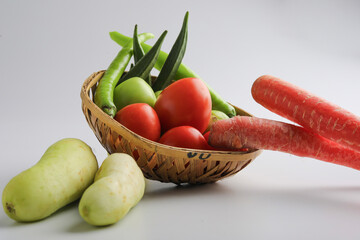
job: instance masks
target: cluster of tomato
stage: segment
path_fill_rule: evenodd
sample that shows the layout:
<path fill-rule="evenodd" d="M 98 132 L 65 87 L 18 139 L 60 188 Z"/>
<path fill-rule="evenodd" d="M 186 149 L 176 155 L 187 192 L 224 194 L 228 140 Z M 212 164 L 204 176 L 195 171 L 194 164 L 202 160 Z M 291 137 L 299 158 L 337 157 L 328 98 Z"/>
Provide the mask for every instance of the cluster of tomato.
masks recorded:
<path fill-rule="evenodd" d="M 177 147 L 209 150 L 213 149 L 207 142 L 207 138 L 209 134 L 205 132 L 209 124 L 212 109 L 211 98 L 209 91 L 205 84 L 200 79 L 194 78 L 184 78 L 173 83 L 163 90 L 154 101 L 149 101 L 149 97 L 144 101 L 133 101 L 134 103 L 128 104 L 120 109 L 115 116 L 114 119 L 132 131 L 145 138 L 164 144 Z M 141 87 L 126 88 L 126 93 L 120 93 L 115 90 L 114 103 L 121 102 L 118 98 L 125 97 L 132 95 L 131 91 L 136 93 L 135 95 L 139 95 L 138 91 L 141 91 Z M 140 94 L 146 96 L 145 92 Z"/>

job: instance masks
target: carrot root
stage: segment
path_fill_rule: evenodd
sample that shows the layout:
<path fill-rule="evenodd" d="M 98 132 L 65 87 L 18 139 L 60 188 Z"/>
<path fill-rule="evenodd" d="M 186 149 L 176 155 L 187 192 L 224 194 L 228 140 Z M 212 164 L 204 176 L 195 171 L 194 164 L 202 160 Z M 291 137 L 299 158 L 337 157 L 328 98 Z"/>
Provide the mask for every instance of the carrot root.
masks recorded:
<path fill-rule="evenodd" d="M 360 170 L 360 153 L 356 151 L 343 146 L 339 144 L 301 127 L 277 121 L 253 117 L 238 116 L 232 118 L 218 121 L 213 124 L 209 138 L 209 144 L 214 147 L 235 148 L 249 148 L 279 151 L 303 157 L 308 157 Z"/>
<path fill-rule="evenodd" d="M 260 77 L 254 82 L 251 90 L 254 100 L 269 110 L 298 124 L 324 137 L 360 152 L 360 117 L 359 117 L 336 105 L 309 92 L 273 76 L 266 75 Z"/>

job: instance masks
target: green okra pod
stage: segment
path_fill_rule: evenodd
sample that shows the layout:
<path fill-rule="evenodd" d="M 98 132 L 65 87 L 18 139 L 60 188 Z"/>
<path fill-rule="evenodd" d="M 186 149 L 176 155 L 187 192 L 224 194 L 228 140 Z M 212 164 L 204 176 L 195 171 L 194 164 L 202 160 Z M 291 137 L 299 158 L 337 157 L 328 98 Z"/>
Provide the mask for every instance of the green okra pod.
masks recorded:
<path fill-rule="evenodd" d="M 169 54 L 153 86 L 154 91 L 162 90 L 166 87 L 171 84 L 171 81 L 173 81 L 176 73 L 181 63 L 185 53 L 186 49 L 188 33 L 188 17 L 189 13 L 186 12 L 181 30 L 172 48 L 169 53 Z"/>
<path fill-rule="evenodd" d="M 145 54 L 139 41 L 137 26 L 138 25 L 135 25 L 133 37 L 133 46 L 134 60 L 134 64 L 136 64 Z"/>
<path fill-rule="evenodd" d="M 135 25 L 133 37 L 133 42 L 134 60 L 134 64 L 136 64 L 145 54 L 143 49 L 139 41 L 138 36 L 138 32 L 137 25 Z M 151 86 L 152 82 L 152 79 L 150 73 L 148 73 L 150 74 L 143 79 Z"/>

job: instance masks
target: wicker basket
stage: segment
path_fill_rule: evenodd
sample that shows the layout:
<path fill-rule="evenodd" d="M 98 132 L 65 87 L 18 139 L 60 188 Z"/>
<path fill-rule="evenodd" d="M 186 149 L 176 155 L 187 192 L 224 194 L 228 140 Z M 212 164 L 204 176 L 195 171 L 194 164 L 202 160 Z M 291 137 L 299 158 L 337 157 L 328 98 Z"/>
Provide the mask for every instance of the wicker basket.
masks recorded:
<path fill-rule="evenodd" d="M 81 91 L 82 109 L 86 119 L 90 127 L 102 145 L 109 153 L 124 152 L 132 156 L 142 170 L 146 178 L 163 182 L 172 182 L 177 184 L 186 183 L 195 184 L 206 183 L 210 183 L 232 175 L 240 171 L 258 156 L 262 152 L 259 150 L 254 150 L 247 152 L 217 151 L 197 150 L 173 147 L 157 143 L 144 138 L 131 131 L 110 117 L 94 104 L 92 99 L 98 82 L 103 75 L 104 71 L 98 71 L 87 78 L 82 87 Z M 237 115 L 243 115 L 250 116 L 250 114 L 236 107 Z"/>

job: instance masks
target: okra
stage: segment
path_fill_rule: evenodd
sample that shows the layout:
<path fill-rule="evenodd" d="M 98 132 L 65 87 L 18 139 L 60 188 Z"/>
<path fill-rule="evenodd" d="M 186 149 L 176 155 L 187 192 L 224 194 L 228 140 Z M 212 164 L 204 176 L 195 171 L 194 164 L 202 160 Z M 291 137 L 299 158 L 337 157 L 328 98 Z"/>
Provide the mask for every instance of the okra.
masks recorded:
<path fill-rule="evenodd" d="M 188 17 L 189 13 L 186 12 L 181 30 L 162 68 L 153 86 L 153 90 L 156 91 L 161 90 L 168 86 L 174 78 L 175 75 L 181 63 L 185 53 L 187 43 L 188 31 Z"/>
<path fill-rule="evenodd" d="M 135 25 L 133 36 L 133 46 L 134 60 L 134 64 L 136 64 L 145 54 L 143 49 L 142 48 L 141 44 L 139 42 L 137 27 L 137 25 Z"/>
<path fill-rule="evenodd" d="M 136 64 L 145 54 L 143 49 L 140 43 L 139 44 L 138 34 L 137 25 L 135 25 L 133 36 L 133 40 L 134 58 L 134 64 Z M 151 74 L 150 74 L 143 79 L 151 86 L 152 82 Z"/>

